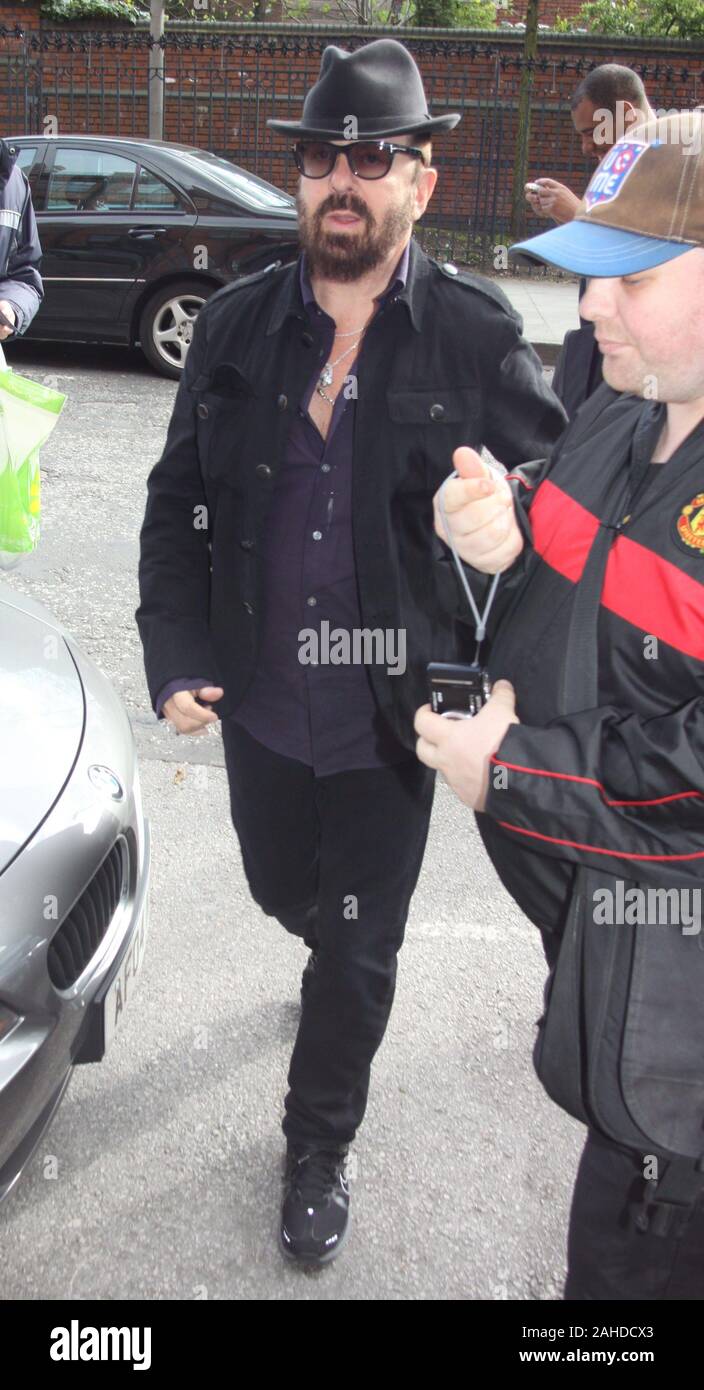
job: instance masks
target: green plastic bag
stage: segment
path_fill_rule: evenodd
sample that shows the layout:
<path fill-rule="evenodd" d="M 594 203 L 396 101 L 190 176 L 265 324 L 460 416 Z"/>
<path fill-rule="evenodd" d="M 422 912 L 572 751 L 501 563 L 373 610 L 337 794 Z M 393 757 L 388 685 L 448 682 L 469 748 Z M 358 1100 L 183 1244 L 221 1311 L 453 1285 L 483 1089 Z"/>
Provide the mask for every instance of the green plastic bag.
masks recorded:
<path fill-rule="evenodd" d="M 34 550 L 38 542 L 40 529 L 40 477 L 39 450 L 53 430 L 66 399 L 65 394 L 19 375 L 6 365 L 3 352 L 0 346 L 0 567 L 7 569 L 16 564 L 20 556 Z"/>

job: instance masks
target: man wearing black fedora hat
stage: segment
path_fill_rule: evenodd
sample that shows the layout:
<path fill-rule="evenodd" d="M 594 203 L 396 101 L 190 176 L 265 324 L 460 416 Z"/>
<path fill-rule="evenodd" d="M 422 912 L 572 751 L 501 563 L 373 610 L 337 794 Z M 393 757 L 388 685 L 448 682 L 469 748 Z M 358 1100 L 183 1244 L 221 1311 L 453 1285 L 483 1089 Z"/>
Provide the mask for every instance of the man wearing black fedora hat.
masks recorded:
<path fill-rule="evenodd" d="M 382 38 L 350 53 L 328 46 L 299 121 L 270 120 L 271 127 L 295 138 L 301 254 L 294 266 L 274 266 L 216 292 L 199 314 L 161 458 L 150 474 L 141 543 L 139 624 L 152 705 L 183 734 L 201 732 L 221 718 L 232 815 L 251 892 L 258 904 L 312 950 L 302 981 L 302 1010 L 289 1070 L 283 1129 L 287 1139 L 280 1245 L 286 1256 L 317 1265 L 337 1255 L 348 1230 L 347 1152 L 365 1113 L 372 1061 L 388 1023 L 410 898 L 420 872 L 433 798 L 433 774 L 415 759 L 413 715 L 425 696 L 427 662 L 462 658 L 468 638 L 446 549 L 434 535 L 432 499 L 458 444 L 485 445 L 509 465 L 544 456 L 564 427 L 566 415 L 542 379 L 541 368 L 505 295 L 486 280 L 431 261 L 410 234 L 432 195 L 438 172 L 430 166 L 431 137 L 456 126 L 459 114 L 430 115 L 417 64 L 401 43 Z"/>

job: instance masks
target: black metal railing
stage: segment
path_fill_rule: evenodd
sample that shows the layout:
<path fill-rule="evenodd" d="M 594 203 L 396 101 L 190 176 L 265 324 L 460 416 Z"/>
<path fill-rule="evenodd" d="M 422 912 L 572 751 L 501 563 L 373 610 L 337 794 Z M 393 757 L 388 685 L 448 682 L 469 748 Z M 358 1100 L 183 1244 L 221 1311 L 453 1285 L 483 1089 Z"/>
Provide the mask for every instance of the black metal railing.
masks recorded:
<path fill-rule="evenodd" d="M 317 78 L 321 51 L 331 41 L 351 49 L 388 30 L 347 31 L 328 26 L 305 32 L 294 26 L 200 26 L 173 24 L 163 40 L 164 138 L 212 150 L 293 193 L 298 176 L 284 141 L 265 124 L 270 116 L 294 117 L 300 112 L 305 92 Z M 483 262 L 508 241 L 520 78 L 524 62 L 520 36 L 480 32 L 396 31 L 421 66 L 431 111 L 459 110 L 463 118 L 454 132 L 434 140 L 433 161 L 439 171 L 438 184 L 417 234 L 430 252 L 466 264 Z M 43 131 L 47 117 L 54 117 L 59 133 L 95 133 L 144 138 L 148 135 L 152 42 L 148 32 L 137 26 L 132 31 L 46 30 L 18 38 L 0 30 L 0 121 L 8 134 Z M 613 43 L 549 36 L 541 42 L 544 50 L 534 66 L 530 150 L 532 175 L 549 174 L 581 192 L 590 172 L 570 123 L 570 98 L 577 81 L 590 67 L 613 58 Z M 655 50 L 634 49 L 633 65 L 645 79 L 652 105 L 666 109 L 698 103 L 704 95 L 704 53 L 662 41 Z M 526 213 L 525 233 L 542 229 L 545 224 Z M 628 48 L 628 40 L 618 40 L 619 50 Z"/>

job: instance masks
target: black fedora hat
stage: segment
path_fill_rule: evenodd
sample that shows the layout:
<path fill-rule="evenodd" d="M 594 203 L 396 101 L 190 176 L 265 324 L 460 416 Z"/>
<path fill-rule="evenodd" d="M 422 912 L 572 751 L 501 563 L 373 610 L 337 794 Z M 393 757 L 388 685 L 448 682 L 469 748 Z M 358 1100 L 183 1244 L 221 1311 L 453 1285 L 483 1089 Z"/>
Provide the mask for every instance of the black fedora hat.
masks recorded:
<path fill-rule="evenodd" d="M 428 111 L 421 74 L 410 52 L 399 41 L 385 38 L 373 41 L 350 53 L 332 44 L 323 51 L 318 80 L 306 95 L 301 119 L 297 121 L 269 119 L 266 124 L 273 129 L 289 135 L 347 139 L 382 139 L 392 135 L 418 131 L 428 135 L 452 130 L 461 118 L 460 112 L 432 117 Z M 349 136 L 350 116 L 356 119 L 356 135 Z"/>

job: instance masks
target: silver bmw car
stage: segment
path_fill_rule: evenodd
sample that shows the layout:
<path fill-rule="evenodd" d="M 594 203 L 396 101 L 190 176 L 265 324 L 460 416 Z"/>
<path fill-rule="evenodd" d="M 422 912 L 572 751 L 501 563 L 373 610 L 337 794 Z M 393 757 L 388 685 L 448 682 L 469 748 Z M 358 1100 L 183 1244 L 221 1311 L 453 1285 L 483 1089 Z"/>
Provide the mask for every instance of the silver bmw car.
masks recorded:
<path fill-rule="evenodd" d="M 46 609 L 0 581 L 0 1202 L 13 1187 L 57 1109 L 75 1064 L 101 1061 L 131 1000 L 143 957 L 147 930 L 150 833 L 142 812 L 135 744 L 126 711 L 106 678 Z"/>

